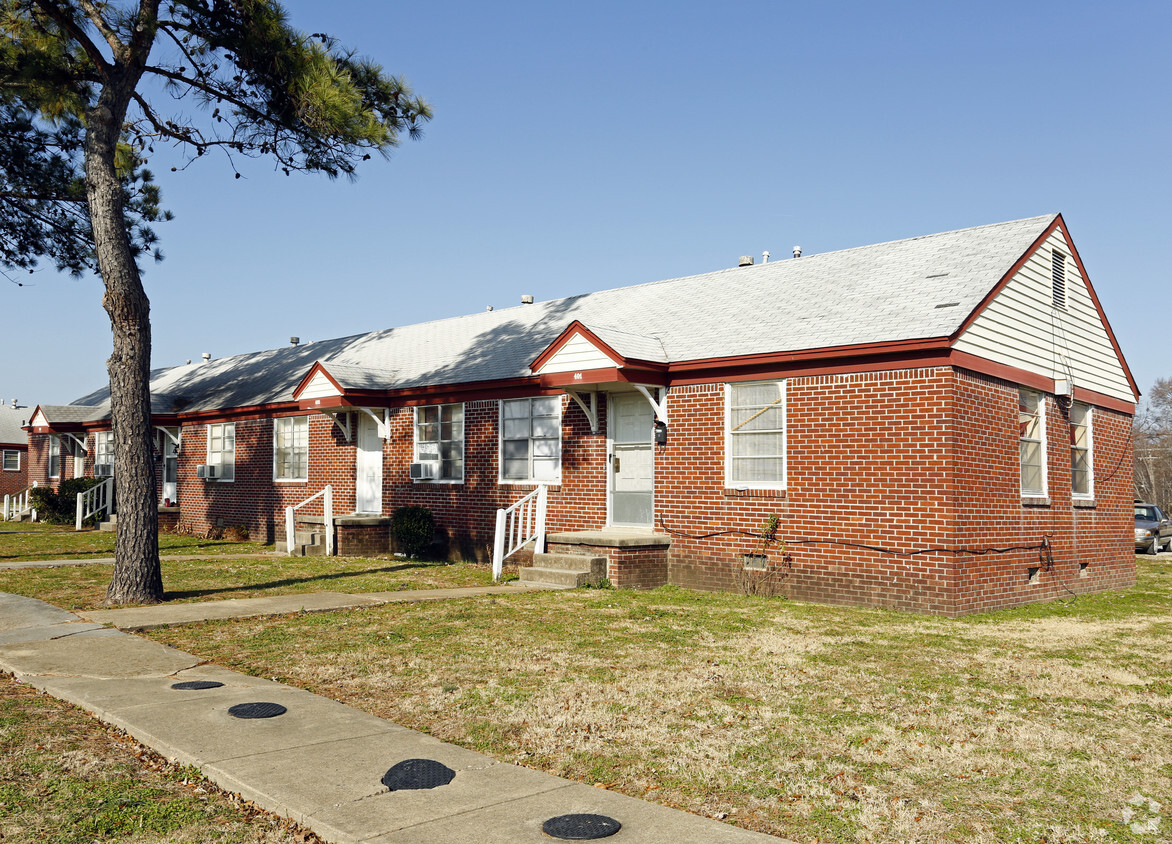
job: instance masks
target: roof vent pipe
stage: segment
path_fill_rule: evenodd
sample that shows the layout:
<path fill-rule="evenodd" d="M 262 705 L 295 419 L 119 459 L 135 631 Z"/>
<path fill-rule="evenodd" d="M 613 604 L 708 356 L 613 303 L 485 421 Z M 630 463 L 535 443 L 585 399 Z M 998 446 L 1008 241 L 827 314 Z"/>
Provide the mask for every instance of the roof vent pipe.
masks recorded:
<path fill-rule="evenodd" d="M 794 258 L 800 258 L 802 253 L 802 249 L 801 249 L 800 245 L 795 245 L 793 248 L 793 254 Z"/>
<path fill-rule="evenodd" d="M 523 294 L 521 297 L 521 303 L 526 305 L 534 303 L 534 299 L 533 295 L 529 294 Z"/>
<path fill-rule="evenodd" d="M 739 258 L 738 266 L 743 267 L 747 266 L 751 266 L 754 264 L 754 260 L 752 256 L 745 255 Z"/>
<path fill-rule="evenodd" d="M 490 312 L 494 309 L 493 305 L 488 305 L 486 308 L 486 312 Z"/>
<path fill-rule="evenodd" d="M 300 339 L 298 336 L 291 336 L 289 339 L 290 345 L 295 347 L 299 345 Z"/>
<path fill-rule="evenodd" d="M 764 264 L 768 263 L 770 256 L 770 252 L 766 250 L 762 254 L 762 259 L 763 257 L 762 263 Z"/>
<path fill-rule="evenodd" d="M 206 362 L 210 361 L 212 357 L 210 353 L 205 352 L 201 354 L 202 359 Z"/>

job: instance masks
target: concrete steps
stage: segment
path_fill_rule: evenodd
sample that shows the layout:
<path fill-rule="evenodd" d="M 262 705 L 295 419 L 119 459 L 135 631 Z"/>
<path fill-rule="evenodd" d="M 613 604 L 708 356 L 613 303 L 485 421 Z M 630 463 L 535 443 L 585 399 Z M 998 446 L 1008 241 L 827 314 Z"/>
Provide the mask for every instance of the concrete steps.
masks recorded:
<path fill-rule="evenodd" d="M 523 584 L 537 584 L 570 588 L 599 583 L 606 578 L 607 557 L 567 553 L 543 553 L 533 555 L 533 565 L 519 568 L 520 580 Z"/>
<path fill-rule="evenodd" d="M 324 556 L 326 553 L 325 538 L 324 534 L 310 531 L 297 531 L 295 535 L 292 556 Z M 275 553 L 286 554 L 289 549 L 286 539 L 280 539 L 275 542 Z"/>
<path fill-rule="evenodd" d="M 117 514 L 108 514 L 107 518 L 99 524 L 99 530 L 106 532 L 115 532 L 117 523 Z"/>

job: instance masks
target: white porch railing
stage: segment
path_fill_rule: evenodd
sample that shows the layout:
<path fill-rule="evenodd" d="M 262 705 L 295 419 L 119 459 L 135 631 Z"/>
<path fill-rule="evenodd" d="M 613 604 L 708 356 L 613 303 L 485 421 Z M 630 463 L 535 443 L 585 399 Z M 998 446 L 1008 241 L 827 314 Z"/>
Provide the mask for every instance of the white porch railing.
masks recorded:
<path fill-rule="evenodd" d="M 35 515 L 30 502 L 30 492 L 34 485 L 14 494 L 6 494 L 3 499 L 2 518 L 6 521 L 18 520 L 28 513 L 32 513 L 35 520 Z"/>
<path fill-rule="evenodd" d="M 327 485 L 316 494 L 296 505 L 291 505 L 286 508 L 285 517 L 287 555 L 291 556 L 296 542 L 295 514 L 296 510 L 324 495 L 323 508 L 326 545 L 326 556 L 333 556 L 335 543 L 333 513 L 332 485 Z"/>
<path fill-rule="evenodd" d="M 75 530 L 81 530 L 85 521 L 91 517 L 105 513 L 113 514 L 115 505 L 114 486 L 114 479 L 112 476 L 84 493 L 77 493 L 75 517 Z"/>
<path fill-rule="evenodd" d="M 538 488 L 506 509 L 497 509 L 492 570 L 494 581 L 500 578 L 504 560 L 530 541 L 536 539 L 535 553 L 545 553 L 545 530 L 547 503 L 547 487 L 541 484 Z"/>

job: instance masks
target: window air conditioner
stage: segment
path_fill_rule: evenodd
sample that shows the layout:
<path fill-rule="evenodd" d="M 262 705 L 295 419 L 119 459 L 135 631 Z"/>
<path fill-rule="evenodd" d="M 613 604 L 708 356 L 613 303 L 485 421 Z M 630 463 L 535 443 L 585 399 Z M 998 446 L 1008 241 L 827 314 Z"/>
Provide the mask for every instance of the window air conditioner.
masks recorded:
<path fill-rule="evenodd" d="M 107 478 L 112 476 L 113 472 L 113 468 L 112 464 L 105 463 L 107 464 L 95 464 L 93 473 L 95 478 Z"/>
<path fill-rule="evenodd" d="M 410 478 L 413 480 L 425 480 L 437 478 L 438 473 L 438 463 L 433 462 L 410 463 Z"/>
<path fill-rule="evenodd" d="M 211 480 L 216 479 L 219 475 L 219 466 L 212 464 L 199 464 L 196 468 L 197 478 L 201 478 L 207 480 Z"/>

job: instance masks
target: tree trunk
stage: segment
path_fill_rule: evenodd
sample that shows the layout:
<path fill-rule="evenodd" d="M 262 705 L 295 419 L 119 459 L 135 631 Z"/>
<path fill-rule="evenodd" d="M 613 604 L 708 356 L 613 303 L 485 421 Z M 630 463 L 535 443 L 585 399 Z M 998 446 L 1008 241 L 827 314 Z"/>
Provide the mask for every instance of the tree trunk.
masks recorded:
<path fill-rule="evenodd" d="M 148 298 L 145 294 L 125 224 L 123 192 L 115 165 L 115 153 L 126 108 L 138 77 L 133 71 L 115 72 L 105 86 L 96 106 L 87 112 L 85 159 L 87 193 L 98 265 L 105 287 L 103 305 L 109 315 L 113 336 L 113 352 L 108 361 L 112 425 L 114 433 L 117 520 L 114 570 L 105 603 L 158 603 L 164 598 L 158 549 L 158 516 L 149 389 L 151 338 Z"/>

